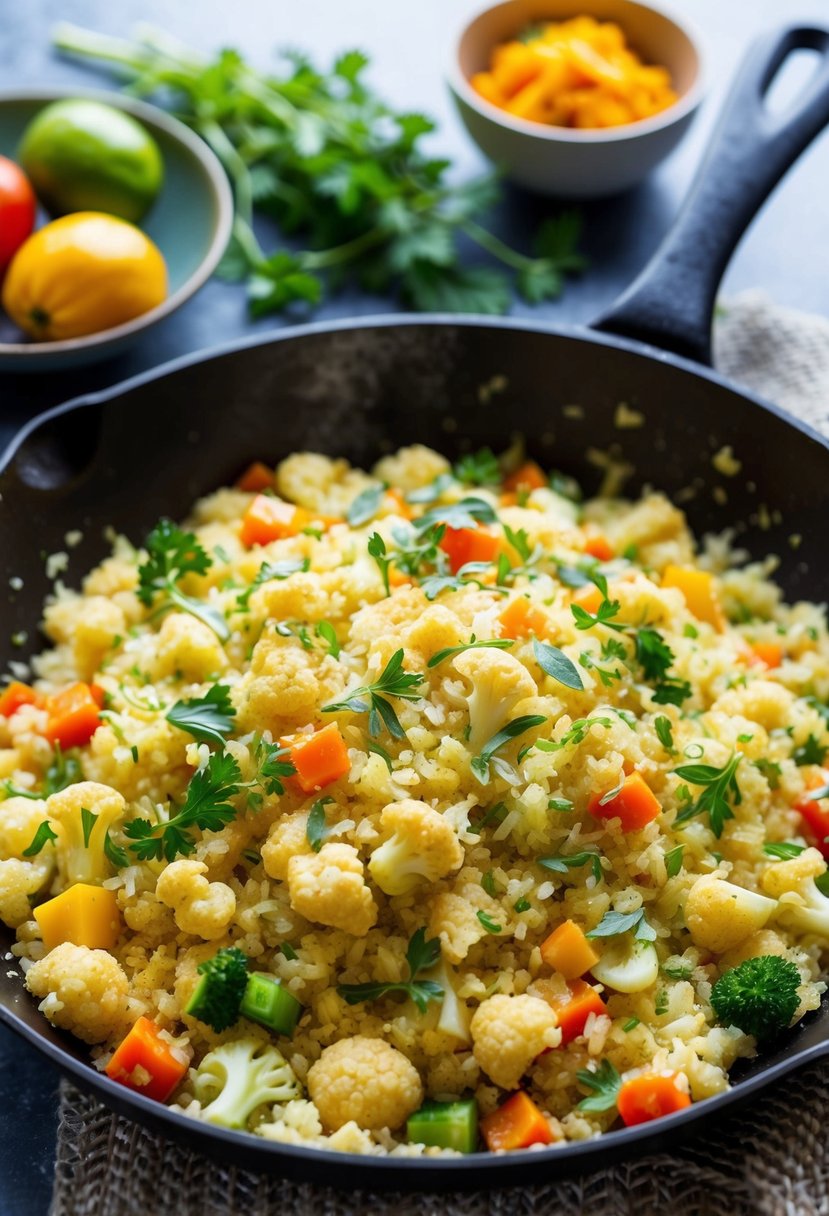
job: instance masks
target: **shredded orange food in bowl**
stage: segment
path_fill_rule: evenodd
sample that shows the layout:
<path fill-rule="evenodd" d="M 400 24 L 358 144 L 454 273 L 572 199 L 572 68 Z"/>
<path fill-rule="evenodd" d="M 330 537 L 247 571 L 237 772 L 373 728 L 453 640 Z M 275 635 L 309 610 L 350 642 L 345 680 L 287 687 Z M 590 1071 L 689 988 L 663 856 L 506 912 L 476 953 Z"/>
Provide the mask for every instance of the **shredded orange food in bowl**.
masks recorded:
<path fill-rule="evenodd" d="M 489 70 L 476 73 L 471 79 L 472 86 L 486 100 L 518 118 L 556 126 L 585 129 L 615 127 L 648 118 L 671 106 L 678 99 L 666 67 L 647 64 L 628 46 L 622 29 L 613 22 L 600 22 L 585 15 L 561 22 L 550 22 L 529 28 L 520 38 L 494 47 Z"/>

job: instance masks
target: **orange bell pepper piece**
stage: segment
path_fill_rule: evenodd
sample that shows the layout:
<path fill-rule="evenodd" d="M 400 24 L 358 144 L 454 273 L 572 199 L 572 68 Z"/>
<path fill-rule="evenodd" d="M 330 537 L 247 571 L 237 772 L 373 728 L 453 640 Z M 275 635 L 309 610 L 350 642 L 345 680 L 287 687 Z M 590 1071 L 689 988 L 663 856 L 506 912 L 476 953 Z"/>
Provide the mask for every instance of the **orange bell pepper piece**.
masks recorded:
<path fill-rule="evenodd" d="M 726 620 L 718 599 L 713 576 L 710 572 L 674 565 L 667 565 L 663 573 L 661 586 L 676 588 L 683 592 L 689 611 L 700 620 L 710 623 L 717 631 L 722 632 L 726 625 Z"/>
<path fill-rule="evenodd" d="M 596 818 L 609 820 L 615 818 L 619 818 L 624 831 L 637 831 L 656 818 L 662 811 L 661 805 L 640 774 L 634 771 L 625 777 L 622 787 L 618 793 L 602 805 L 602 798 L 606 795 L 596 794 L 588 804 L 588 810 Z"/>
<path fill-rule="evenodd" d="M 140 1016 L 114 1053 L 105 1070 L 110 1078 L 135 1091 L 161 1102 L 165 1101 L 183 1080 L 188 1068 L 187 1060 L 177 1058 L 169 1044 L 161 1038 L 158 1026 L 145 1016 Z"/>
<path fill-rule="evenodd" d="M 82 746 L 88 742 L 100 725 L 99 711 L 103 703 L 103 690 L 85 683 L 75 683 L 49 698 L 47 704 L 49 717 L 44 736 L 53 744 L 59 743 L 63 749 Z"/>
<path fill-rule="evenodd" d="M 290 758 L 296 770 L 295 780 L 304 793 L 312 793 L 346 775 L 351 767 L 348 751 L 337 724 L 333 722 L 314 734 L 302 736 L 291 746 Z"/>
<path fill-rule="evenodd" d="M 568 982 L 569 995 L 545 996 L 557 1015 L 559 1028 L 562 1035 L 560 1046 L 564 1046 L 582 1034 L 590 1014 L 594 1012 L 597 1016 L 608 1013 L 607 1007 L 595 988 L 582 979 L 578 978 Z"/>
<path fill-rule="evenodd" d="M 240 533 L 241 542 L 249 547 L 268 544 L 273 541 L 297 535 L 311 523 L 311 516 L 305 509 L 279 499 L 259 494 L 249 506 L 243 517 Z"/>
<path fill-rule="evenodd" d="M 41 697 L 33 688 L 19 681 L 12 681 L 0 694 L 0 716 L 9 718 L 24 705 L 31 704 L 36 705 L 40 703 Z"/>
<path fill-rule="evenodd" d="M 87 883 L 75 883 L 59 895 L 37 906 L 33 913 L 38 924 L 45 947 L 48 952 L 64 941 L 94 949 L 114 950 L 121 930 L 121 919 L 114 891 Z"/>
<path fill-rule="evenodd" d="M 464 528 L 458 529 L 448 528 L 440 544 L 440 548 L 448 555 L 451 573 L 456 574 L 468 562 L 494 562 L 502 550 L 502 540 L 481 528 Z"/>
<path fill-rule="evenodd" d="M 555 1138 L 546 1119 L 540 1110 L 524 1091 L 519 1091 L 480 1122 L 480 1130 L 490 1151 L 522 1149 L 536 1143 L 551 1144 Z"/>
<path fill-rule="evenodd" d="M 572 602 L 578 604 L 587 612 L 594 615 L 597 613 L 603 599 L 602 595 L 598 588 L 592 585 L 589 587 L 583 587 L 578 589 L 572 597 Z"/>
<path fill-rule="evenodd" d="M 581 976 L 599 961 L 599 956 L 582 930 L 574 921 L 568 919 L 560 925 L 542 942 L 540 950 L 543 961 L 567 980 L 575 979 Z"/>
<path fill-rule="evenodd" d="M 767 669 L 772 669 L 780 666 L 783 660 L 783 649 L 780 644 L 773 642 L 756 642 L 751 645 L 750 649 L 749 664 Z"/>
<path fill-rule="evenodd" d="M 525 462 L 504 479 L 503 488 L 505 492 L 530 491 L 534 489 L 546 487 L 548 483 L 544 472 L 536 462 L 531 460 Z"/>
<path fill-rule="evenodd" d="M 253 461 L 238 479 L 235 485 L 241 490 L 255 493 L 259 493 L 267 489 L 273 489 L 275 476 L 274 470 L 260 461 Z"/>
<path fill-rule="evenodd" d="M 499 616 L 502 637 L 516 640 L 533 636 L 540 638 L 545 636 L 549 622 L 545 613 L 534 605 L 527 597 L 522 595 L 510 600 Z"/>
<path fill-rule="evenodd" d="M 585 541 L 584 552 L 590 556 L 601 562 L 610 561 L 615 555 L 612 547 L 606 537 L 601 534 L 597 533 L 588 536 Z"/>
<path fill-rule="evenodd" d="M 690 1095 L 679 1085 L 681 1073 L 642 1073 L 622 1083 L 617 1102 L 619 1114 L 626 1125 L 631 1126 L 656 1119 L 690 1106 L 691 1102 Z"/>

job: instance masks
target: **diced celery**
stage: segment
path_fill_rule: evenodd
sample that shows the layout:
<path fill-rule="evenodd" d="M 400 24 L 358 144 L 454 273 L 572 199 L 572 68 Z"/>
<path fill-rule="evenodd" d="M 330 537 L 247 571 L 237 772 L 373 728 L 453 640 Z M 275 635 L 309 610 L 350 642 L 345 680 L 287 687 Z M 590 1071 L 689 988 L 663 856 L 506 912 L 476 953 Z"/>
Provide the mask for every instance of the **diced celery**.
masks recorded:
<path fill-rule="evenodd" d="M 303 1009 L 301 1004 L 277 979 L 261 973 L 253 973 L 249 977 L 241 1005 L 240 1011 L 243 1016 L 260 1023 L 280 1034 L 289 1036 L 293 1033 Z"/>
<path fill-rule="evenodd" d="M 437 1147 L 452 1149 L 464 1153 L 475 1152 L 478 1140 L 478 1114 L 475 1099 L 448 1102 L 431 1101 L 426 1103 L 407 1120 L 407 1139 L 411 1142 Z"/>

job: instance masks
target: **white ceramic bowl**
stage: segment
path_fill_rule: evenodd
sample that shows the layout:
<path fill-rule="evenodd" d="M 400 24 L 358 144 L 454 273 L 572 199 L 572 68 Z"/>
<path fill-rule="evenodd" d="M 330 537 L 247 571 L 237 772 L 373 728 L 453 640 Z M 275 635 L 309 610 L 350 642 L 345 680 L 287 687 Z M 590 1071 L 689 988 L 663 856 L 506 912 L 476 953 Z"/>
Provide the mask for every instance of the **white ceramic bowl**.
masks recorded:
<path fill-rule="evenodd" d="M 485 155 L 499 167 L 507 178 L 537 193 L 563 198 L 584 199 L 615 195 L 637 184 L 673 150 L 689 127 L 702 96 L 701 56 L 698 43 L 677 19 L 658 9 L 629 0 L 506 0 L 479 13 L 463 29 L 454 46 L 449 69 L 449 84 L 467 131 Z M 516 118 L 482 98 L 469 83 L 472 75 L 488 67 L 492 49 L 538 21 L 559 20 L 583 14 L 618 23 L 632 46 L 645 61 L 667 67 L 679 100 L 653 117 L 614 128 L 585 130 L 558 127 Z"/>

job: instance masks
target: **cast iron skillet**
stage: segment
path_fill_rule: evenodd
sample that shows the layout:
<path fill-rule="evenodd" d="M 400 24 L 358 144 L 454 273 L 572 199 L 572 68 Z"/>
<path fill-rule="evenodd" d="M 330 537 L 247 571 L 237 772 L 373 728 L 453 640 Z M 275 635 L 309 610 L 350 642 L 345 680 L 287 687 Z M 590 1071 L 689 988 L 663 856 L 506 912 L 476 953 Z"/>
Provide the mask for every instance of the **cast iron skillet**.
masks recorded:
<path fill-rule="evenodd" d="M 829 474 L 829 444 L 806 427 L 731 385 L 707 368 L 712 308 L 719 278 L 744 228 L 785 170 L 829 119 L 829 31 L 797 28 L 758 43 L 740 72 L 702 171 L 674 230 L 647 271 L 593 330 L 440 317 L 315 325 L 183 360 L 104 392 L 55 409 L 23 430 L 0 464 L 0 587 L 19 576 L 24 586 L 8 596 L 0 652 L 1 664 L 27 656 L 7 641 L 16 631 L 28 631 L 30 652 L 39 649 L 34 626 L 49 588 L 42 555 L 64 549 L 67 529 L 83 530 L 66 578 L 73 583 L 108 551 L 103 528 L 112 526 L 139 543 L 160 515 L 183 516 L 196 496 L 233 479 L 253 456 L 274 461 L 295 450 L 314 449 L 364 463 L 401 444 L 423 442 L 451 454 L 488 444 L 498 452 L 520 431 L 540 461 L 577 476 L 590 492 L 598 488 L 598 473 L 585 452 L 608 449 L 633 467 L 627 488 L 633 494 L 652 483 L 682 503 L 697 534 L 730 526 L 752 555 L 780 554 L 779 576 L 788 597 L 829 598 L 829 570 L 821 520 Z M 274 1144 L 192 1121 L 115 1084 L 88 1065 L 85 1048 L 48 1026 L 11 968 L 0 971 L 0 1017 L 80 1084 L 115 1109 L 194 1147 L 244 1166 L 333 1185 L 437 1190 L 531 1183 L 649 1151 L 732 1108 L 797 1066 L 829 1052 L 828 1003 L 737 1075 L 734 1089 L 664 1120 L 551 1150 L 445 1160 L 367 1159 Z M 820 62 L 807 90 L 785 114 L 771 116 L 763 102 L 771 79 L 792 50 L 816 50 Z M 728 444 L 743 464 L 739 477 L 725 478 L 712 468 L 711 456 Z M 614 417 L 619 401 L 643 412 L 646 426 L 617 430 Z"/>

